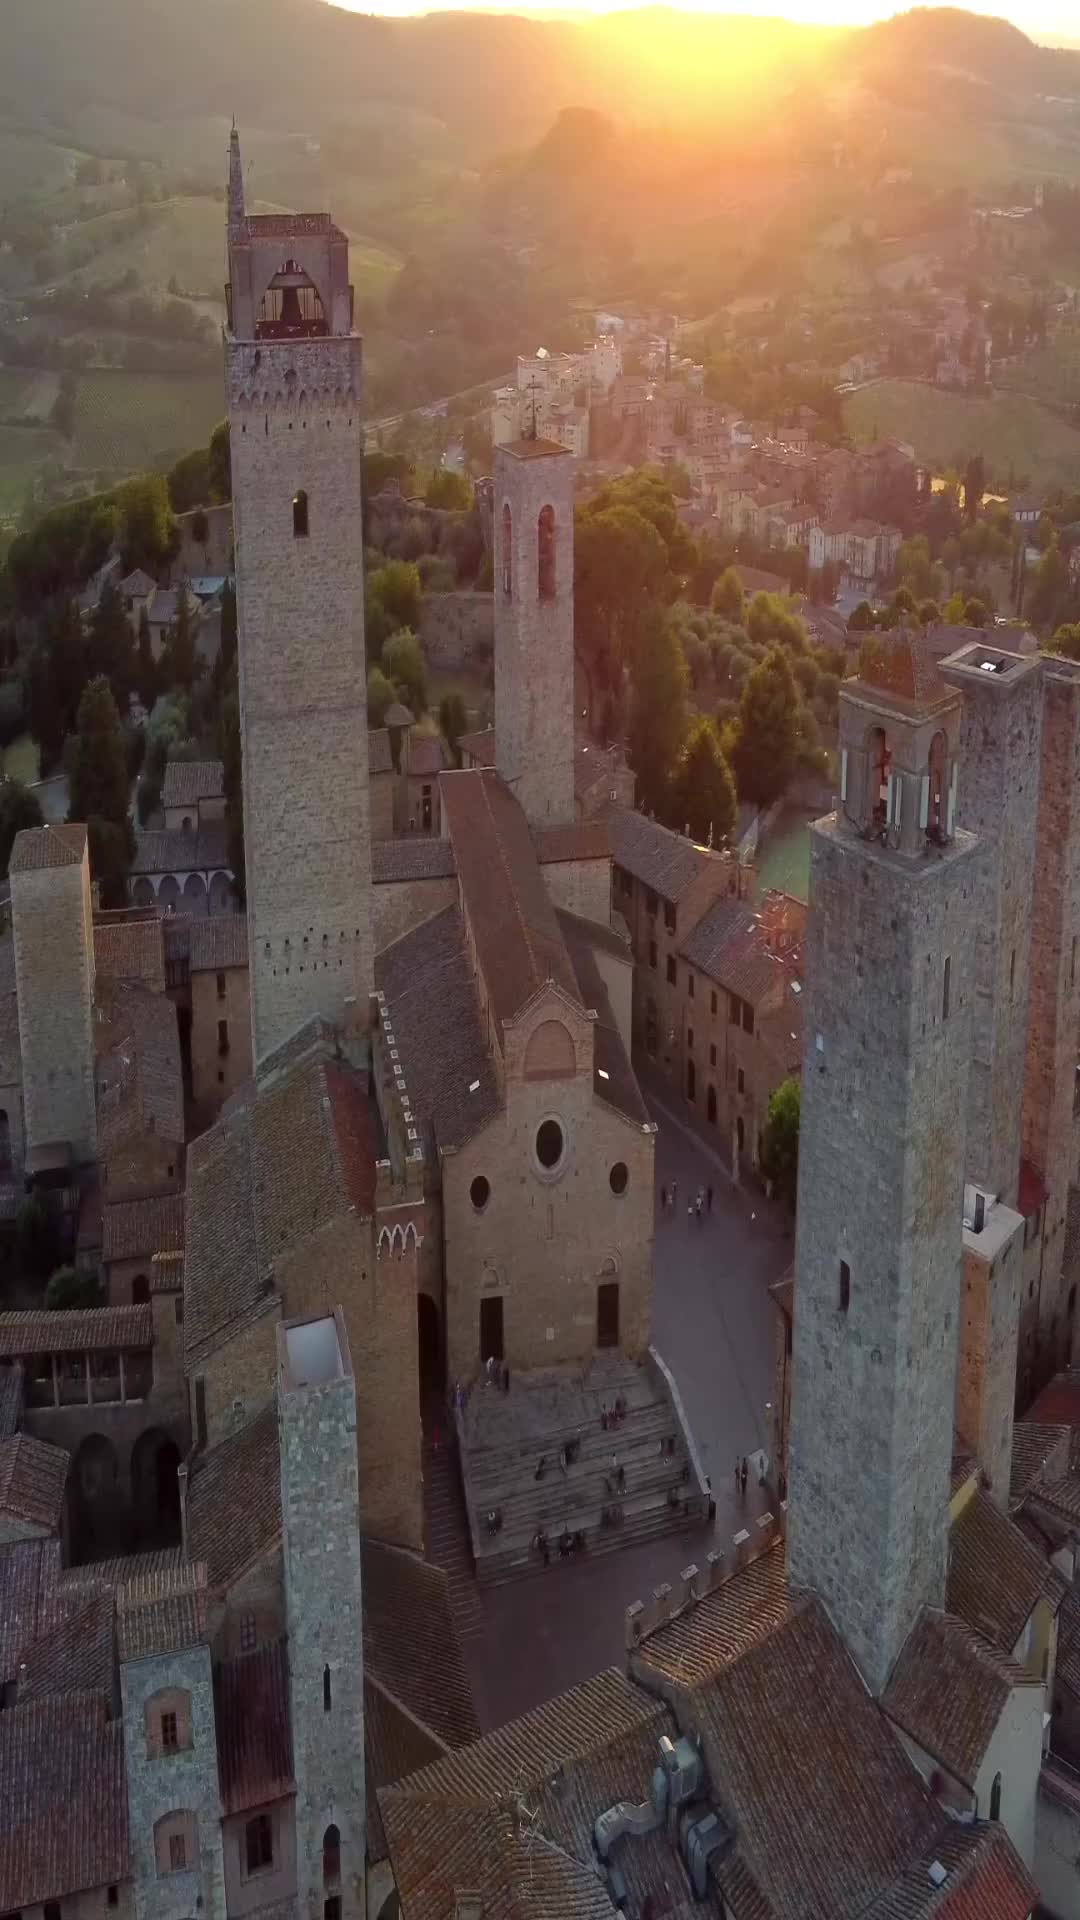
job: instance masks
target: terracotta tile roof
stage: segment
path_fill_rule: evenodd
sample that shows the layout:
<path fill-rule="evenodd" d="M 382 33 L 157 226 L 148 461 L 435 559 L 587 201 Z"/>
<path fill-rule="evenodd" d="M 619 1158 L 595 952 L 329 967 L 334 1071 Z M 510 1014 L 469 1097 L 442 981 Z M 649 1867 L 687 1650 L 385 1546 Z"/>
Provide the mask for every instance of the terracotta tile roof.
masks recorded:
<path fill-rule="evenodd" d="M 608 818 L 604 817 L 562 826 L 554 826 L 537 829 L 533 835 L 536 857 L 541 865 L 567 863 L 583 860 L 611 859 L 612 847 L 608 827 Z"/>
<path fill-rule="evenodd" d="M 553 457 L 562 457 L 567 451 L 557 443 L 537 437 L 524 438 L 501 445 L 499 451 L 501 455 L 525 461 L 530 461 Z"/>
<path fill-rule="evenodd" d="M 652 1684 L 658 1681 L 690 1688 L 705 1685 L 782 1625 L 792 1616 L 792 1599 L 788 1589 L 782 1543 L 776 1546 L 696 1603 L 694 1607 L 656 1631 L 634 1651 L 631 1669 Z"/>
<path fill-rule="evenodd" d="M 34 1354 L 149 1349 L 153 1343 L 152 1311 L 149 1304 L 66 1310 L 54 1312 L 42 1310 L 16 1311 L 0 1314 L 0 1356 L 27 1357 Z"/>
<path fill-rule="evenodd" d="M 197 1559 L 176 1571 L 140 1574 L 116 1589 L 118 1651 L 121 1661 L 135 1660 L 190 1648 L 207 1640 L 207 1570 L 205 1564 Z"/>
<path fill-rule="evenodd" d="M 458 742 L 462 752 L 473 763 L 485 766 L 494 766 L 496 749 L 494 727 L 463 734 Z"/>
<path fill-rule="evenodd" d="M 61 1566 L 61 1546 L 56 1539 L 38 1539 L 0 1546 L 0 1684 L 12 1681 L 27 1650 L 40 1635 L 50 1630 L 64 1614 L 59 1594 Z"/>
<path fill-rule="evenodd" d="M 196 805 L 203 800 L 223 799 L 224 795 L 224 779 L 223 762 L 219 760 L 201 761 L 187 761 L 173 760 L 166 763 L 161 803 L 167 808 Z"/>
<path fill-rule="evenodd" d="M 384 995 L 412 1106 L 441 1151 L 460 1147 L 486 1125 L 502 1104 L 483 1029 L 461 915 L 456 907 L 449 907 L 376 955 L 376 983 Z"/>
<path fill-rule="evenodd" d="M 116 1588 L 148 1577 L 179 1576 L 184 1564 L 182 1549 L 178 1546 L 113 1557 L 97 1562 L 89 1562 L 65 1570 L 62 1583 L 65 1590 L 84 1584 L 94 1584 Z"/>
<path fill-rule="evenodd" d="M 215 870 L 231 873 L 227 842 L 227 827 L 224 820 L 210 820 L 186 832 L 182 828 L 136 829 L 134 857 L 130 869 L 132 875 L 186 874 L 193 871 L 204 872 Z"/>
<path fill-rule="evenodd" d="M 163 921 L 158 916 L 129 921 L 95 922 L 93 932 L 96 978 L 137 982 L 158 993 L 164 993 L 166 985 L 163 928 Z"/>
<path fill-rule="evenodd" d="M 951 1527 L 946 1604 L 949 1612 L 960 1617 L 1010 1655 L 1037 1602 L 1044 1598 L 1055 1611 L 1063 1594 L 1064 1580 L 982 1488 L 968 1502 Z"/>
<path fill-rule="evenodd" d="M 910 1863 L 891 1888 L 865 1913 L 865 1920 L 1028 1920 L 1038 1900 L 1038 1890 L 1001 1826 L 980 1824 L 963 1827 L 950 1822 L 942 1827 L 918 1859 Z M 942 1886 L 934 1887 L 928 1871 L 935 1862 L 947 1870 Z"/>
<path fill-rule="evenodd" d="M 250 1567 L 263 1558 L 280 1540 L 281 1522 L 277 1411 L 272 1402 L 251 1421 L 192 1462 L 188 1493 L 188 1552 L 206 1565 L 209 1588 L 215 1591 L 227 1589 Z"/>
<path fill-rule="evenodd" d="M 455 1893 L 476 1887 L 492 1920 L 566 1920 L 612 1914 L 607 1890 L 595 1875 L 592 1829 L 596 1815 L 619 1799 L 642 1800 L 648 1793 L 660 1733 L 675 1733 L 671 1714 L 612 1669 L 381 1791 L 379 1801 L 402 1908 L 411 1920 L 453 1920 Z M 629 1911 L 639 1912 L 649 1894 L 656 1910 L 676 1914 L 690 1895 L 684 1871 L 663 1832 L 619 1840 L 612 1857 L 627 1881 Z M 527 1830 L 518 1826 L 513 1800 L 530 1808 Z"/>
<path fill-rule="evenodd" d="M 189 1371 L 217 1346 L 230 1328 L 265 1311 L 280 1312 L 280 1303 L 260 1276 L 254 1214 L 252 1112 L 244 1106 L 218 1122 L 188 1148 L 185 1238 L 184 1297 L 185 1365 Z"/>
<path fill-rule="evenodd" d="M 129 982 L 99 981 L 95 997 L 94 1022 L 99 1150 L 105 1151 L 131 1133 L 153 1133 L 167 1142 L 182 1143 L 184 1136 L 183 1078 L 176 1008 L 167 996 Z"/>
<path fill-rule="evenodd" d="M 47 824 L 41 827 L 24 829 L 16 834 L 9 864 L 9 874 L 79 865 L 86 849 L 87 830 L 84 824 Z"/>
<path fill-rule="evenodd" d="M 464 913 L 489 1002 L 500 1029 L 551 981 L 575 1004 L 579 1003 L 577 983 L 539 865 L 523 809 L 496 773 L 486 771 L 448 773 L 441 782 L 442 805 L 456 859 Z"/>
<path fill-rule="evenodd" d="M 837 1913 L 862 1913 L 929 1841 L 939 1822 L 937 1810 L 815 1597 L 804 1595 L 784 1622 L 726 1665 L 714 1679 L 693 1690 L 693 1708 L 711 1781 L 724 1809 L 733 1816 L 740 1851 L 779 1920 L 833 1920 Z"/>
<path fill-rule="evenodd" d="M 678 950 L 688 963 L 746 1002 L 758 1008 L 781 991 L 795 960 L 805 928 L 805 910 L 796 911 L 799 903 L 789 902 L 786 896 L 775 896 L 784 910 L 766 922 L 771 896 L 766 895 L 757 909 L 729 895 L 717 901 L 696 925 Z M 772 919 L 783 922 L 783 933 L 770 929 Z"/>
<path fill-rule="evenodd" d="M 457 1748 L 478 1737 L 479 1729 L 450 1606 L 446 1574 L 410 1552 L 365 1538 L 362 1542 L 361 1571 L 365 1679 L 369 1679 L 429 1733 L 440 1748 Z M 426 1658 L 417 1659 L 417 1648 L 427 1648 Z"/>
<path fill-rule="evenodd" d="M 952 703 L 957 696 L 939 673 L 936 657 L 922 635 L 905 629 L 898 629 L 892 634 L 876 636 L 881 642 L 881 648 L 874 661 L 852 686 L 855 691 L 861 685 L 899 698 L 907 705 L 934 708 Z"/>
<path fill-rule="evenodd" d="M 136 568 L 119 582 L 119 592 L 134 598 L 142 598 L 153 592 L 157 584 L 155 580 L 141 568 Z"/>
<path fill-rule="evenodd" d="M 577 743 L 574 759 L 574 774 L 575 794 L 579 798 L 586 796 L 597 781 L 603 778 L 612 781 L 623 771 L 624 763 L 623 756 L 618 748 L 605 748 L 594 743 Z"/>
<path fill-rule="evenodd" d="M 210 971 L 226 971 L 232 968 L 247 968 L 249 961 L 248 926 L 245 914 L 218 914 L 194 919 L 190 928 L 189 967 L 191 972 Z"/>
<path fill-rule="evenodd" d="M 1043 1425 L 1029 1419 L 1015 1422 L 1014 1428 L 1010 1483 L 1010 1501 L 1017 1502 L 1029 1491 L 1037 1491 L 1044 1481 L 1050 1486 L 1069 1472 L 1071 1429 L 1066 1425 Z"/>
<path fill-rule="evenodd" d="M 223 1813 L 236 1814 L 284 1796 L 294 1790 L 288 1699 L 287 1641 L 280 1639 L 221 1663 L 214 1672 L 216 1730 Z"/>
<path fill-rule="evenodd" d="M 17 1704 L 51 1695 L 96 1692 L 112 1698 L 115 1655 L 114 1626 L 114 1593 L 109 1589 L 86 1586 L 67 1596 L 68 1612 L 50 1630 L 39 1636 L 25 1654 L 25 1666 L 20 1668 L 17 1691 Z"/>
<path fill-rule="evenodd" d="M 594 955 L 588 925 L 573 915 L 558 913 L 558 918 L 574 970 L 582 1003 L 597 1015 L 593 1025 L 594 1055 L 593 1091 L 596 1096 L 638 1125 L 648 1125 L 650 1118 L 612 1010 L 607 989 Z"/>
<path fill-rule="evenodd" d="M 350 1207 L 367 1216 L 374 1203 L 374 1161 L 381 1150 L 374 1103 L 364 1079 L 345 1066 L 315 1059 L 270 1084 L 260 1085 L 252 1111 L 255 1223 L 260 1273 L 268 1274 L 275 1260 Z"/>
<path fill-rule="evenodd" d="M 445 769 L 449 764 L 443 742 L 439 735 L 426 732 L 415 732 L 410 739 L 408 772 L 411 777 L 421 779 L 432 778 Z"/>
<path fill-rule="evenodd" d="M 22 1411 L 24 1382 L 24 1369 L 21 1361 L 16 1361 L 0 1363 L 0 1442 L 9 1438 L 16 1432 Z"/>
<path fill-rule="evenodd" d="M 324 1098 L 329 1100 L 330 1116 L 338 1163 L 337 1174 L 349 1204 L 363 1218 L 370 1218 L 374 1210 L 376 1185 L 376 1161 L 381 1155 L 383 1147 L 376 1104 L 365 1082 L 354 1071 L 338 1063 L 326 1063 L 321 1070 Z"/>
<path fill-rule="evenodd" d="M 372 875 L 374 884 L 385 884 L 416 879 L 453 877 L 457 870 L 452 846 L 447 839 L 411 836 L 373 843 L 372 852 Z"/>
<path fill-rule="evenodd" d="M 0 1516 L 9 1521 L 16 1521 L 44 1528 L 51 1532 L 58 1531 L 70 1459 L 67 1450 L 34 1438 L 25 1432 L 0 1442 Z"/>
<path fill-rule="evenodd" d="M 143 1258 L 151 1259 L 155 1254 L 183 1252 L 185 1201 L 183 1194 L 170 1194 L 142 1199 L 105 1204 L 103 1218 L 103 1257 L 106 1262 Z"/>
<path fill-rule="evenodd" d="M 1080 1596 L 1075 1588 L 1070 1586 L 1065 1594 L 1059 1615 L 1057 1655 L 1055 1666 L 1055 1680 L 1069 1689 L 1075 1698 L 1080 1702 Z"/>
<path fill-rule="evenodd" d="M 444 1747 L 371 1681 L 365 1667 L 364 1691 L 365 1786 L 367 1797 L 367 1853 L 372 1864 L 387 1857 L 388 1847 L 378 1803 L 378 1790 L 391 1785 L 441 1757 Z"/>
<path fill-rule="evenodd" d="M 961 1621 L 935 1610 L 924 1610 L 909 1636 L 882 1696 L 882 1706 L 890 1718 L 966 1786 L 973 1788 L 977 1773 L 1014 1687 L 1035 1683 L 1014 1662 Z"/>
<path fill-rule="evenodd" d="M 639 813 L 623 808 L 614 808 L 606 820 L 613 859 L 625 872 L 672 904 L 676 904 L 710 862 L 723 862 L 725 856 L 697 844 Z"/>
<path fill-rule="evenodd" d="M 127 1880 L 131 1872 L 121 1722 L 107 1720 L 105 1704 L 98 1694 L 67 1695 L 39 1699 L 0 1714 L 0 1909 L 16 1910 Z"/>

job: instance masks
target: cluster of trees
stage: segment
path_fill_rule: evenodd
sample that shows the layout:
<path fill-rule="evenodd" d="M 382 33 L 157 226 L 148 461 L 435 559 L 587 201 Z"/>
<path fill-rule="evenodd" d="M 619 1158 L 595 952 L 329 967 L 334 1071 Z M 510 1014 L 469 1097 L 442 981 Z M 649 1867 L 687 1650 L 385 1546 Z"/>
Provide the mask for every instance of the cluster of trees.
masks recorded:
<path fill-rule="evenodd" d="M 865 599 L 857 604 L 848 620 L 849 631 L 866 633 L 891 630 L 901 625 L 910 626 L 917 623 L 925 627 L 943 622 L 948 625 L 987 628 L 992 624 L 994 616 L 990 607 L 979 597 L 957 591 L 941 604 L 931 597 L 918 600 L 907 584 L 898 587 L 884 604 L 875 607 Z"/>
<path fill-rule="evenodd" d="M 64 1247 L 57 1220 L 45 1194 L 38 1188 L 22 1200 L 11 1230 L 0 1239 L 0 1302 L 15 1307 L 39 1306 L 49 1311 L 98 1306 L 101 1302 L 101 1283 L 96 1271 L 81 1270 L 63 1261 Z"/>
<path fill-rule="evenodd" d="M 17 534 L 8 551 L 0 591 L 15 601 L 20 612 L 32 615 L 57 595 L 78 592 L 105 560 L 116 542 L 126 571 L 140 567 L 155 574 L 176 551 L 177 535 L 165 477 L 155 473 L 142 473 L 111 490 L 53 508 L 29 528 Z"/>
<path fill-rule="evenodd" d="M 428 700 L 426 665 L 416 631 L 419 624 L 423 587 L 416 563 L 391 558 L 368 574 L 365 589 L 365 632 L 368 661 L 368 708 L 370 725 L 382 726 L 388 707 L 397 700 L 406 705 L 417 719 L 427 710 Z"/>

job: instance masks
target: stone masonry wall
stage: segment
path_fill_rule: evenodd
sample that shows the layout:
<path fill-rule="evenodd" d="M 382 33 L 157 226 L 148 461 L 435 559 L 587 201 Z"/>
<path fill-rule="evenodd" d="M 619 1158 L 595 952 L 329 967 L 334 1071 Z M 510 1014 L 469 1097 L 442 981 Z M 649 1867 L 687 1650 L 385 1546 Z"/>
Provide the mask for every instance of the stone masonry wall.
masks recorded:
<path fill-rule="evenodd" d="M 573 529 L 573 457 L 560 452 L 522 457 L 503 447 L 495 453 L 495 727 L 498 770 L 519 799 L 531 824 L 572 823 L 575 817 L 574 788 Z M 538 518 L 548 504 L 555 512 L 555 592 L 541 600 L 538 588 Z M 512 516 L 510 593 L 504 592 L 504 507 L 508 505 Z"/>
<path fill-rule="evenodd" d="M 429 665 L 445 671 L 457 671 L 486 665 L 491 658 L 494 645 L 494 602 L 492 593 L 459 591 L 444 593 L 426 593 L 422 601 L 419 635 Z"/>
<path fill-rule="evenodd" d="M 357 1427 L 353 1377 L 349 1373 L 324 1385 L 291 1389 L 286 1375 L 280 1378 L 278 1393 L 285 1586 L 288 1627 L 289 1694 L 294 1767 L 299 1920 L 323 1920 L 323 1835 L 333 1823 L 340 1832 L 342 1920 L 362 1920 L 365 1902 L 365 1799 L 360 1537 L 358 1524 Z"/>
<path fill-rule="evenodd" d="M 79 1161 L 91 1162 L 96 1153 L 93 1017 L 94 973 L 89 901 L 89 869 L 85 854 L 82 864 L 13 872 L 11 878 L 12 910 L 27 1149 L 69 1140 Z"/>
<path fill-rule="evenodd" d="M 190 1036 L 193 1098 L 210 1111 L 217 1111 L 232 1092 L 252 1074 L 249 974 L 247 967 L 228 968 L 224 973 L 225 995 L 219 999 L 216 973 L 199 971 L 191 976 L 191 1025 Z M 219 1044 L 219 1023 L 224 1020 L 227 1026 L 228 1051 L 222 1055 Z"/>
<path fill-rule="evenodd" d="M 138 1920 L 185 1920 L 198 1909 L 206 1920 L 226 1920 L 221 1836 L 221 1804 L 218 1776 L 211 1660 L 208 1648 L 200 1645 L 185 1651 L 122 1664 L 121 1685 L 130 1833 Z M 191 1747 L 155 1755 L 147 1736 L 145 1706 L 152 1696 L 166 1689 L 181 1689 L 191 1697 Z M 197 1822 L 199 1859 L 184 1871 L 158 1873 L 153 1827 L 167 1814 L 177 1811 L 192 1812 Z"/>
<path fill-rule="evenodd" d="M 348 336 L 310 341 L 227 343 L 227 368 L 235 516 L 248 912 L 252 977 L 253 1049 L 256 1062 L 315 1012 L 344 1027 L 364 1020 L 372 982 L 370 852 L 361 498 L 360 344 Z M 307 493 L 308 535 L 294 536 L 293 500 L 299 491 Z"/>
<path fill-rule="evenodd" d="M 868 842 L 834 816 L 813 827 L 805 977 L 802 1147 L 800 1151 L 789 1485 L 788 1563 L 792 1581 L 817 1588 L 874 1692 L 880 1691 L 922 1604 L 943 1605 L 961 1266 L 961 1211 L 976 912 L 974 842 L 964 834 L 939 859 L 905 859 Z"/>

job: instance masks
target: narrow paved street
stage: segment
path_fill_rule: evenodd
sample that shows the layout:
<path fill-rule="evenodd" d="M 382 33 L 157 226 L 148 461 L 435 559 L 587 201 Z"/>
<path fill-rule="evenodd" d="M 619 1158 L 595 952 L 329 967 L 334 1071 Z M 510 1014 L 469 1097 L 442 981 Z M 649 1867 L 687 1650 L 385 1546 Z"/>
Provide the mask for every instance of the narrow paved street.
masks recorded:
<path fill-rule="evenodd" d="M 791 1262 L 792 1241 L 754 1194 L 735 1188 L 720 1163 L 666 1108 L 649 1101 L 659 1128 L 656 1153 L 657 1207 L 653 1341 L 671 1368 L 717 1504 L 715 1525 L 678 1534 L 620 1554 L 559 1566 L 503 1587 L 475 1592 L 483 1629 L 472 1611 L 464 1651 L 482 1727 L 495 1726 L 604 1667 L 624 1662 L 624 1608 L 715 1546 L 729 1550 L 733 1534 L 771 1503 L 751 1477 L 745 1502 L 735 1494 L 734 1458 L 771 1445 L 774 1309 L 767 1289 Z M 687 1217 L 687 1201 L 712 1185 L 712 1210 L 699 1222 Z M 679 1194 L 675 1209 L 661 1214 L 658 1190 L 675 1180 Z"/>

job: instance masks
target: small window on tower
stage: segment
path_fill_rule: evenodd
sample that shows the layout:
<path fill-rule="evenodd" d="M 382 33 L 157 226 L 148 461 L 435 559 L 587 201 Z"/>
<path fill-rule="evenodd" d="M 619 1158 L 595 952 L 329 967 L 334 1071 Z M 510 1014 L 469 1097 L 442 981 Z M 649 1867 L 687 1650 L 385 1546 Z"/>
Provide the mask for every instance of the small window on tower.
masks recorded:
<path fill-rule="evenodd" d="M 331 1708 L 331 1677 L 329 1665 L 325 1664 L 323 1674 L 323 1707 L 325 1712 L 329 1712 Z"/>
<path fill-rule="evenodd" d="M 308 497 L 306 491 L 301 489 L 294 496 L 292 505 L 294 537 L 308 537 L 309 529 Z"/>
<path fill-rule="evenodd" d="M 555 516 L 553 507 L 549 504 L 542 507 L 538 521 L 538 594 L 541 599 L 554 598 L 556 590 L 556 569 Z"/>
<path fill-rule="evenodd" d="M 950 1010 L 951 960 L 947 955 L 944 962 L 942 997 L 942 1020 L 948 1019 Z"/>
<path fill-rule="evenodd" d="M 839 1308 L 841 1312 L 845 1313 L 849 1310 L 851 1277 L 849 1264 L 842 1260 L 840 1264 L 839 1299 Z"/>
<path fill-rule="evenodd" d="M 512 590 L 512 512 L 508 502 L 503 506 L 502 519 L 502 589 L 505 596 L 510 597 Z"/>

